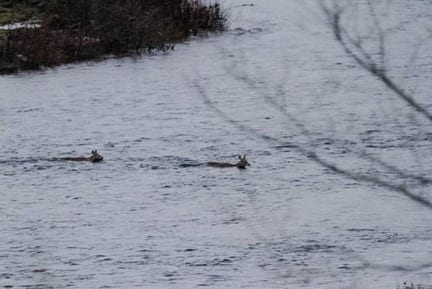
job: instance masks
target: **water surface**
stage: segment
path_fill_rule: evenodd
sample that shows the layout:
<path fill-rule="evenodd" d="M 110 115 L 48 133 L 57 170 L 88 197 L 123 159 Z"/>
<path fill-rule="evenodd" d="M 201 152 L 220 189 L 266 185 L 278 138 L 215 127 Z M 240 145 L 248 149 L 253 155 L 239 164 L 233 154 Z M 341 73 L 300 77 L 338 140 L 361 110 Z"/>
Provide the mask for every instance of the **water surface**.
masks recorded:
<path fill-rule="evenodd" d="M 0 77 L 0 233 L 0 286 L 10 288 L 394 288 L 406 280 L 431 285 L 432 266 L 421 266 L 431 260 L 432 212 L 391 191 L 339 177 L 294 150 L 291 144 L 303 144 L 342 166 L 362 172 L 377 170 L 367 161 L 349 151 L 363 149 L 409 171 L 430 175 L 432 133 L 428 124 L 352 61 L 337 44 L 313 2 L 272 0 L 241 7 L 242 1 L 226 1 L 233 18 L 226 33 L 191 40 L 177 46 L 172 53 L 69 65 L 50 70 Z M 426 1 L 393 1 L 385 24 L 390 26 L 402 19 L 419 18 L 388 39 L 390 72 L 428 108 L 432 107 L 430 93 L 431 51 L 420 48 L 416 64 L 407 68 L 413 41 L 422 36 L 424 19 L 430 19 L 430 3 Z M 247 170 L 209 168 L 200 164 L 210 161 L 235 162 L 238 154 L 246 154 L 251 164 Z M 101 164 L 53 161 L 57 157 L 87 155 L 95 148 L 106 158 Z M 281 106 L 310 131 L 312 139 L 307 138 L 292 119 L 279 111 Z M 391 180 L 397 176 L 383 174 Z"/>

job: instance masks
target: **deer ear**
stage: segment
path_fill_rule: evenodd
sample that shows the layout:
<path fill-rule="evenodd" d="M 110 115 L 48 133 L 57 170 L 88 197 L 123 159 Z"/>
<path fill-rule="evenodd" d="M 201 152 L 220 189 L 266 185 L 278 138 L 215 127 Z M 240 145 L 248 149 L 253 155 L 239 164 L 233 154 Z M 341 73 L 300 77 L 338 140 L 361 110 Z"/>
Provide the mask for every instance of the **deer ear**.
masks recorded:
<path fill-rule="evenodd" d="M 94 150 L 92 150 L 91 152 L 93 155 L 94 151 Z"/>
<path fill-rule="evenodd" d="M 241 156 L 239 154 L 238 158 L 241 160 Z"/>
<path fill-rule="evenodd" d="M 95 153 L 97 153 L 97 150 L 94 150 Z"/>

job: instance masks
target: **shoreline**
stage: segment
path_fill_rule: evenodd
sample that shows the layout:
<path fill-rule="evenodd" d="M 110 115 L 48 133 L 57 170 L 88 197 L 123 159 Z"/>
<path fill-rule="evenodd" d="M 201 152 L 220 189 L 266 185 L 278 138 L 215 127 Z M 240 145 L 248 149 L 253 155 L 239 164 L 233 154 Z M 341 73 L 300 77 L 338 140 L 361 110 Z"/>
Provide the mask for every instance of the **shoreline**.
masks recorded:
<path fill-rule="evenodd" d="M 208 5 L 201 1 L 173 0 L 156 4 L 151 1 L 145 1 L 135 0 L 134 5 L 120 4 L 113 4 L 107 5 L 97 0 L 89 0 L 90 5 L 76 4 L 74 0 L 68 0 L 63 6 L 59 5 L 47 6 L 40 9 L 40 19 L 31 18 L 21 21 L 13 19 L 8 23 L 0 26 L 0 75 L 18 73 L 22 71 L 39 70 L 70 63 L 86 61 L 97 61 L 112 55 L 122 57 L 157 52 L 167 52 L 174 49 L 175 45 L 188 39 L 192 36 L 204 35 L 208 33 L 226 30 L 227 12 L 216 2 Z M 53 3 L 61 0 L 52 0 Z"/>

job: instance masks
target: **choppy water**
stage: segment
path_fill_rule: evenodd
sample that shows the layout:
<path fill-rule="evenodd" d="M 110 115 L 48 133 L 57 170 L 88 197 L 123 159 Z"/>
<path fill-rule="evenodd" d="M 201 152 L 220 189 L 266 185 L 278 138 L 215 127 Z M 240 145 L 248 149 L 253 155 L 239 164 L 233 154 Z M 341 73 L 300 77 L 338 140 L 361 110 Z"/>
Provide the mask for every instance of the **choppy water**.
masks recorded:
<path fill-rule="evenodd" d="M 312 2 L 272 0 L 256 2 L 254 6 L 240 6 L 242 1 L 226 2 L 233 16 L 229 32 L 203 39 L 199 38 L 180 45 L 170 54 L 121 59 L 65 66 L 52 70 L 0 77 L 0 286 L 5 288 L 394 288 L 405 281 L 432 284 L 432 266 L 422 266 L 432 260 L 432 212 L 391 191 L 341 178 L 315 164 L 294 150 L 292 144 L 312 145 L 320 154 L 342 166 L 362 172 L 376 172 L 393 181 L 397 177 L 381 171 L 350 151 L 362 149 L 408 171 L 430 176 L 432 130 L 429 123 L 420 118 L 348 58 L 334 40 Z M 429 1 L 393 1 L 384 24 L 390 26 L 400 21 L 406 24 L 388 38 L 389 71 L 427 107 L 431 109 L 430 86 L 432 59 L 428 41 L 419 49 L 415 65 L 403 66 L 410 61 L 412 44 L 425 35 L 424 28 L 431 14 Z M 251 165 L 247 170 L 210 168 L 199 164 L 209 161 L 235 161 L 238 154 L 247 154 Z M 95 148 L 106 158 L 103 163 L 64 162 L 52 160 L 57 157 L 87 155 Z M 305 138 L 293 120 L 273 106 L 273 101 L 284 108 L 310 131 L 312 139 Z M 426 187 L 423 193 L 426 198 L 431 187 Z M 239 128 L 238 123 L 254 130 Z"/>

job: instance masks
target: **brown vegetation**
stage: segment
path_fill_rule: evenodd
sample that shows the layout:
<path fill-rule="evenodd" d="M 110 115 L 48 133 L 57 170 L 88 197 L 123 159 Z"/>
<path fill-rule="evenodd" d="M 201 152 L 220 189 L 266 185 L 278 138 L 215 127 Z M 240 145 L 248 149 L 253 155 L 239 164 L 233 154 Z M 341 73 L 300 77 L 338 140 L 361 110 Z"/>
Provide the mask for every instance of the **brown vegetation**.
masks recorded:
<path fill-rule="evenodd" d="M 201 1 L 175 0 L 45 0 L 43 8 L 41 27 L 37 28 L 24 28 L 8 31 L 5 36 L 0 42 L 0 72 L 8 72 L 19 69 L 34 69 L 44 66 L 51 66 L 75 61 L 98 58 L 103 55 L 148 52 L 159 50 L 165 51 L 173 48 L 174 43 L 183 40 L 191 35 L 196 35 L 203 32 L 224 30 L 227 16 L 218 3 L 206 5 Z"/>

